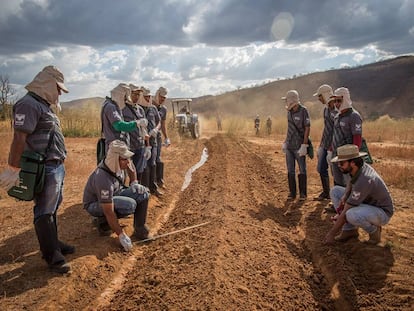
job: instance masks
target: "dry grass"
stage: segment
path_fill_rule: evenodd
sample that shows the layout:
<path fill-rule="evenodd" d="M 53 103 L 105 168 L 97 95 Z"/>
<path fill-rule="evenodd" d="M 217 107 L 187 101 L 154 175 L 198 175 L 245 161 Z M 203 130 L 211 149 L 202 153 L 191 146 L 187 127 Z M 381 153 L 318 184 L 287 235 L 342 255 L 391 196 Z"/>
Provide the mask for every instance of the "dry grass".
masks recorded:
<path fill-rule="evenodd" d="M 388 184 L 403 189 L 411 189 L 413 185 L 414 167 L 411 163 L 414 159 L 414 120 L 395 120 L 386 116 L 374 121 L 367 121 L 363 123 L 364 136 L 367 140 L 370 151 L 375 161 L 374 166 Z M 59 116 L 66 137 L 98 137 L 100 133 L 100 122 L 99 111 L 93 111 L 89 109 L 83 109 L 76 111 L 69 111 Z M 255 136 L 254 120 L 238 117 L 222 119 L 223 132 L 235 136 Z M 2 142 L 0 146 L 0 168 L 5 167 L 12 137 L 12 131 L 9 121 L 2 121 L 0 125 L 0 138 Z M 276 141 L 283 141 L 286 135 L 287 123 L 286 118 L 274 118 L 270 137 Z M 323 129 L 323 119 L 312 120 L 311 134 L 316 149 Z M 201 134 L 205 130 L 213 131 L 217 129 L 215 118 L 200 118 Z M 172 142 L 181 140 L 175 130 L 170 128 L 168 133 Z M 269 137 L 266 131 L 265 121 L 262 121 L 261 130 L 258 136 L 265 138 Z M 94 150 L 96 141 L 92 140 L 91 150 Z"/>

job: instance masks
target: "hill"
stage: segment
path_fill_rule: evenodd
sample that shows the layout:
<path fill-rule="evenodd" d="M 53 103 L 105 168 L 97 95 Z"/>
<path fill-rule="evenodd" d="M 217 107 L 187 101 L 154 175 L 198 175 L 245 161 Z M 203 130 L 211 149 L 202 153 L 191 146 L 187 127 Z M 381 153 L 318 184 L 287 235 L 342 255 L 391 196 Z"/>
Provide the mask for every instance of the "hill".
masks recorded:
<path fill-rule="evenodd" d="M 332 70 L 310 74 L 286 80 L 275 81 L 261 86 L 238 90 L 217 96 L 208 96 L 194 99 L 194 106 L 195 110 L 206 115 L 220 113 L 224 115 L 238 115 L 248 117 L 253 117 L 257 114 L 262 115 L 280 116 L 285 114 L 284 103 L 280 98 L 290 89 L 297 89 L 303 102 L 310 110 L 312 116 L 320 116 L 322 106 L 313 95 L 319 86 L 324 83 L 328 83 L 334 88 L 344 86 L 349 88 L 354 107 L 366 118 L 376 118 L 382 115 L 387 115 L 397 118 L 414 116 L 414 56 L 404 56 L 354 68 Z"/>

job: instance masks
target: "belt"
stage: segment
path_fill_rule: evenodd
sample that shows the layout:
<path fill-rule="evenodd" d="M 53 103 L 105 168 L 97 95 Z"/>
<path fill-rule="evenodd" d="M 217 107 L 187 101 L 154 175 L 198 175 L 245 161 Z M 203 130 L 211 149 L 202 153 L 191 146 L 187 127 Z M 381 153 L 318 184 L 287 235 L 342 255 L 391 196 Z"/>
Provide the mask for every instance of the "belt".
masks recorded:
<path fill-rule="evenodd" d="M 50 159 L 52 160 L 47 160 L 45 163 L 48 165 L 53 165 L 57 166 L 63 163 L 63 160 L 57 159 Z"/>

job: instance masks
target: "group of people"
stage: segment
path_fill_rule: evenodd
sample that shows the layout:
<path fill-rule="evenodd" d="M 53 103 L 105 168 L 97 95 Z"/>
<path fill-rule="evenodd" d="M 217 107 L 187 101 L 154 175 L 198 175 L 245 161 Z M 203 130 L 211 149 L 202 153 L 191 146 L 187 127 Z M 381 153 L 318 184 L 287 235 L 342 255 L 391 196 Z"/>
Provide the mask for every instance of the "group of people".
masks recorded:
<path fill-rule="evenodd" d="M 368 244 L 378 244 L 381 239 L 381 227 L 388 223 L 394 212 L 393 202 L 389 191 L 383 180 L 372 166 L 364 162 L 363 157 L 367 154 L 359 151 L 362 143 L 362 119 L 359 113 L 353 108 L 349 90 L 344 87 L 337 88 L 334 92 L 330 85 L 322 84 L 313 95 L 325 106 L 323 111 L 324 127 L 317 153 L 318 158 L 317 169 L 320 176 L 322 191 L 316 199 L 321 200 L 332 200 L 333 205 L 326 208 L 338 214 L 332 218 L 334 225 L 324 238 L 324 243 L 331 244 L 335 241 L 342 242 L 358 237 L 358 226 L 369 234 Z M 289 191 L 288 200 L 294 200 L 299 189 L 299 201 L 305 201 L 307 197 L 307 176 L 306 157 L 308 153 L 310 129 L 310 118 L 307 108 L 301 104 L 298 90 L 289 90 L 282 99 L 286 103 L 288 126 L 286 138 L 282 145 L 282 151 L 285 153 Z M 330 188 L 329 170 L 332 174 L 334 187 Z M 296 162 L 299 170 L 296 180 Z"/>
<path fill-rule="evenodd" d="M 167 109 L 163 104 L 167 95 L 167 90 L 161 86 L 153 97 L 148 88 L 121 83 L 111 91 L 111 96 L 105 99 L 101 110 L 102 135 L 105 139 L 105 156 L 90 175 L 85 186 L 83 197 L 83 207 L 94 219 L 100 233 L 116 233 L 123 248 L 127 251 L 132 249 L 132 240 L 121 228 L 118 219 L 133 214 L 134 237 L 139 240 L 148 238 L 149 231 L 146 225 L 148 202 L 150 195 L 162 196 L 159 188 L 164 187 L 164 167 L 161 157 L 162 146 L 169 146 L 171 142 L 167 135 L 166 124 Z M 44 164 L 45 172 L 42 190 L 34 195 L 33 221 L 42 256 L 51 271 L 63 274 L 72 270 L 64 255 L 75 253 L 75 247 L 64 242 L 58 238 L 57 212 L 63 199 L 63 187 L 65 175 L 64 161 L 67 155 L 64 138 L 59 119 L 55 112 L 59 105 L 59 95 L 69 92 L 64 83 L 64 75 L 56 66 L 47 66 L 34 77 L 33 81 L 26 85 L 27 92 L 13 107 L 14 131 L 6 169 L 0 174 L 0 186 L 7 190 L 20 184 L 20 160 L 24 151 L 30 150 L 44 155 Z"/>
<path fill-rule="evenodd" d="M 254 126 L 256 135 L 258 135 L 260 131 L 260 116 L 258 115 L 257 114 L 254 120 Z M 270 135 L 272 130 L 272 121 L 271 116 L 268 116 L 267 120 L 266 118 L 266 130 L 268 135 Z"/>
<path fill-rule="evenodd" d="M 167 110 L 163 104 L 168 93 L 164 87 L 160 87 L 153 98 L 149 88 L 121 83 L 111 91 L 111 96 L 105 99 L 101 110 L 102 134 L 105 140 L 105 156 L 89 176 L 83 193 L 83 207 L 94 218 L 100 233 L 116 233 L 123 248 L 127 251 L 132 249 L 131 239 L 119 225 L 118 219 L 133 214 L 134 237 L 140 240 L 148 238 L 149 231 L 146 224 L 149 195 L 161 196 L 160 187 L 164 186 L 163 175 L 164 167 L 161 157 L 162 146 L 170 145 L 165 125 Z M 334 225 L 325 238 L 325 243 L 331 243 L 335 240 L 342 241 L 358 236 L 357 228 L 361 227 L 370 234 L 369 242 L 375 244 L 381 240 L 381 226 L 387 224 L 393 214 L 393 204 L 389 191 L 378 173 L 362 159 L 363 153 L 359 152 L 362 138 L 362 120 L 358 112 L 353 109 L 348 89 L 341 87 L 333 91 L 329 85 L 321 85 L 315 94 L 324 106 L 324 130 L 318 152 L 318 167 L 323 189 L 318 199 L 331 199 L 338 214 Z M 45 176 L 42 190 L 34 195 L 33 221 L 41 252 L 50 270 L 63 274 L 71 270 L 70 264 L 65 260 L 65 255 L 75 252 L 75 247 L 64 242 L 58 238 L 57 219 L 56 215 L 63 198 L 62 193 L 65 175 L 64 163 L 67 153 L 59 119 L 52 108 L 59 107 L 59 97 L 62 92 L 68 93 L 62 72 L 54 66 L 45 66 L 26 87 L 28 92 L 13 105 L 14 131 L 7 167 L 0 175 L 0 186 L 7 190 L 19 184 L 20 160 L 24 151 L 31 150 L 45 155 Z M 296 198 L 296 185 L 295 166 L 298 162 L 299 201 L 307 198 L 306 158 L 310 129 L 309 111 L 300 102 L 297 90 L 289 90 L 284 98 L 288 112 L 288 129 L 286 139 L 283 145 L 288 171 L 289 199 Z M 332 169 L 335 186 L 330 190 L 328 167 Z M 340 229 L 342 234 L 334 238 Z"/>

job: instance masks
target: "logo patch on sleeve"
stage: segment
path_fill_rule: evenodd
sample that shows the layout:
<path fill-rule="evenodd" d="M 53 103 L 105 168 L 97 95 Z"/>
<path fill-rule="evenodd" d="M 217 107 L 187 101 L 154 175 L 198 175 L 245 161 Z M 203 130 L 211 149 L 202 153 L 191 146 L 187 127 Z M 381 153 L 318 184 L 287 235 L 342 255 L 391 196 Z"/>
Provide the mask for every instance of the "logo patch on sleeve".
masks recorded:
<path fill-rule="evenodd" d="M 101 199 L 109 199 L 109 190 L 101 190 Z"/>
<path fill-rule="evenodd" d="M 354 200 L 358 200 L 361 194 L 360 192 L 354 191 L 351 193 L 351 198 Z"/>
<path fill-rule="evenodd" d="M 15 117 L 14 122 L 16 127 L 17 126 L 23 126 L 24 124 L 25 118 L 25 114 L 16 114 Z"/>

